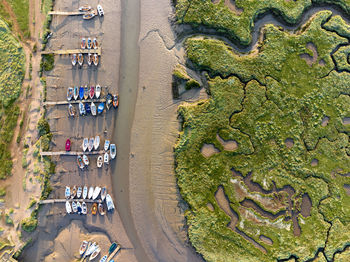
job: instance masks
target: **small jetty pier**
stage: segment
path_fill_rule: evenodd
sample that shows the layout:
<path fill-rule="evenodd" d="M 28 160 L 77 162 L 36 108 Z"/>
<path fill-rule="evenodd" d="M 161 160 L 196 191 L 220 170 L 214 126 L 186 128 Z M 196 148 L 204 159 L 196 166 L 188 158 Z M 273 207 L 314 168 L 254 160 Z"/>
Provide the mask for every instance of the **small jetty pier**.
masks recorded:
<path fill-rule="evenodd" d="M 100 200 L 95 199 L 97 200 L 87 199 L 47 199 L 45 200 L 41 200 L 40 199 L 39 204 L 50 204 L 61 203 L 65 203 L 66 201 L 70 202 L 71 201 L 83 201 L 87 203 L 102 203 L 102 200 L 98 199 Z"/>
<path fill-rule="evenodd" d="M 85 100 L 80 100 L 62 101 L 56 101 L 58 102 L 53 101 L 43 102 L 43 105 L 46 106 L 64 105 L 73 104 L 79 104 L 80 102 L 85 103 L 89 103 L 93 102 L 95 103 L 106 102 L 106 99 L 87 99 Z"/>
<path fill-rule="evenodd" d="M 47 13 L 50 15 L 66 16 L 70 16 L 83 15 L 85 14 L 85 12 L 75 11 L 75 12 L 59 11 L 51 11 Z"/>
<path fill-rule="evenodd" d="M 99 151 L 95 151 L 87 152 L 89 151 L 84 152 L 80 151 L 79 152 L 75 151 L 40 151 L 40 155 L 43 156 L 58 156 L 62 155 L 73 156 L 84 155 L 82 154 L 89 155 L 101 155 L 105 153 L 105 151 L 101 150 Z"/>
<path fill-rule="evenodd" d="M 81 53 L 82 54 L 89 54 L 89 53 L 93 54 L 97 54 L 97 55 L 101 56 L 102 51 L 101 47 L 97 47 L 96 49 L 80 49 L 82 48 L 76 49 L 61 50 L 51 51 L 44 51 L 40 53 L 43 54 L 51 54 L 62 55 L 77 54 Z"/>

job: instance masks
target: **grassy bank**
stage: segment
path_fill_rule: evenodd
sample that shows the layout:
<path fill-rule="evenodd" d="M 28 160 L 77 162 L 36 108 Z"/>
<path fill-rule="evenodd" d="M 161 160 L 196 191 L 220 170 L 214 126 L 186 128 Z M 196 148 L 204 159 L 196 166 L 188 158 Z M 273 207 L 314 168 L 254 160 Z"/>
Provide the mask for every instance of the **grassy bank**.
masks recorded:
<path fill-rule="evenodd" d="M 350 173 L 349 144 L 350 125 L 343 123 L 345 117 L 350 117 L 350 91 L 348 84 L 350 77 L 348 73 L 334 71 L 334 64 L 330 55 L 340 45 L 349 42 L 346 38 L 340 37 L 350 33 L 346 27 L 335 28 L 330 20 L 328 26 L 338 34 L 321 28 L 330 16 L 330 12 L 320 12 L 297 34 L 290 34 L 270 25 L 265 26 L 263 42 L 259 43 L 259 51 L 246 56 L 240 56 L 222 41 L 209 38 L 189 38 L 185 44 L 187 57 L 196 68 L 207 71 L 210 98 L 193 104 L 185 104 L 178 108 L 183 130 L 175 147 L 176 167 L 175 171 L 181 194 L 190 207 L 186 214 L 190 240 L 194 247 L 208 261 L 275 261 L 295 255 L 301 261 L 312 259 L 319 248 L 326 246 L 325 253 L 330 261 L 335 252 L 342 249 L 350 240 L 350 196 L 344 191 L 344 185 L 350 184 L 350 178 L 342 175 Z M 301 196 L 307 192 L 313 205 L 309 216 L 298 215 L 297 220 L 301 230 L 300 236 L 295 237 L 293 230 L 295 226 L 290 219 L 290 211 L 273 221 L 254 209 L 242 206 L 241 200 L 251 197 L 248 187 L 243 185 L 244 190 L 239 191 L 235 182 L 239 179 L 233 175 L 233 171 L 246 176 L 252 173 L 252 180 L 257 183 L 265 190 L 272 190 L 275 185 L 278 189 L 290 184 L 295 190 L 292 200 L 292 210 L 297 213 L 300 208 Z M 251 239 L 251 241 L 229 228 L 231 218 L 222 208 L 215 196 L 219 186 L 223 186 L 229 206 L 239 216 L 235 227 Z M 257 204 L 267 212 L 273 212 L 261 199 L 273 197 L 267 193 L 258 193 Z M 209 157 L 204 157 L 201 150 L 205 144 L 214 145 L 218 152 Z M 238 144 L 237 150 L 225 150 L 218 137 L 226 141 L 233 140 Z M 311 63 L 308 58 L 316 55 L 309 47 L 312 42 L 317 49 L 317 59 Z M 272 243 L 268 244 L 261 240 L 261 234 L 271 239 Z M 253 241 L 265 248 L 266 254 L 254 245 Z M 285 144 L 288 138 L 293 141 L 292 147 Z M 311 164 L 315 158 L 319 161 L 315 165 Z M 281 1 L 260 1 L 264 3 Z M 303 1 L 291 2 L 296 5 Z M 275 203 L 284 204 L 275 199 Z M 329 121 L 324 124 L 326 116 Z"/>
<path fill-rule="evenodd" d="M 19 28 L 21 32 L 25 38 L 29 38 L 30 36 L 29 23 L 29 0 L 7 0 L 11 7 L 16 17 L 17 22 L 19 26 Z"/>

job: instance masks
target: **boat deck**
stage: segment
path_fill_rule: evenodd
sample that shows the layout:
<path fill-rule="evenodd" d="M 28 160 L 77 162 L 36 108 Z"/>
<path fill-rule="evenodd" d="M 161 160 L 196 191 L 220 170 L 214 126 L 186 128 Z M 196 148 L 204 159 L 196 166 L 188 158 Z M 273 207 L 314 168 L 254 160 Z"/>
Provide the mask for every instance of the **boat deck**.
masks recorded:
<path fill-rule="evenodd" d="M 77 54 L 81 53 L 82 54 L 87 54 L 91 53 L 92 54 L 96 54 L 100 56 L 101 56 L 102 51 L 101 47 L 97 47 L 96 49 L 80 49 L 82 48 L 74 49 L 60 50 L 48 51 L 44 51 L 40 53 L 43 54 L 51 54 L 62 55 Z"/>

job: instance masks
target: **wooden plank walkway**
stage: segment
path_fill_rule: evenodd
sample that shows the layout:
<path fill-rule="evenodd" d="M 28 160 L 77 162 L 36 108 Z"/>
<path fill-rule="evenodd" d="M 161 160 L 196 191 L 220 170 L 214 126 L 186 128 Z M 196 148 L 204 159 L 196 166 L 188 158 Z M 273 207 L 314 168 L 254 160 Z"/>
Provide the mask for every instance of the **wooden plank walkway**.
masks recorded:
<path fill-rule="evenodd" d="M 96 200 L 88 199 L 57 199 L 48 199 L 44 200 L 41 200 L 40 199 L 39 204 L 50 204 L 61 203 L 65 203 L 67 201 L 71 202 L 74 201 L 83 201 L 87 203 L 102 203 L 102 200 L 100 199 Z"/>
<path fill-rule="evenodd" d="M 57 156 L 64 155 L 71 156 L 84 155 L 82 154 L 89 155 L 101 155 L 105 153 L 104 149 L 99 151 L 95 151 L 87 152 L 89 151 L 84 152 L 80 151 L 79 152 L 73 151 L 68 151 L 70 152 L 64 151 L 53 151 L 55 152 L 49 151 L 46 152 L 40 151 L 40 155 L 43 156 Z"/>
<path fill-rule="evenodd" d="M 75 11 L 77 12 L 58 11 L 51 11 L 47 14 L 52 15 L 60 15 L 64 16 L 77 15 L 83 15 L 86 13 L 84 12 Z"/>
<path fill-rule="evenodd" d="M 73 104 L 77 104 L 81 102 L 84 103 L 89 103 L 93 102 L 95 103 L 106 102 L 106 99 L 88 99 L 86 100 L 80 100 L 62 101 L 53 101 L 43 102 L 43 105 L 46 106 L 63 105 Z"/>
<path fill-rule="evenodd" d="M 101 56 L 102 51 L 101 47 L 97 47 L 96 49 L 80 49 L 82 48 L 76 49 L 61 50 L 51 51 L 44 51 L 40 53 L 43 54 L 53 54 L 62 55 L 77 54 L 81 53 L 82 54 L 90 54 L 88 53 L 95 54 L 95 53 Z"/>

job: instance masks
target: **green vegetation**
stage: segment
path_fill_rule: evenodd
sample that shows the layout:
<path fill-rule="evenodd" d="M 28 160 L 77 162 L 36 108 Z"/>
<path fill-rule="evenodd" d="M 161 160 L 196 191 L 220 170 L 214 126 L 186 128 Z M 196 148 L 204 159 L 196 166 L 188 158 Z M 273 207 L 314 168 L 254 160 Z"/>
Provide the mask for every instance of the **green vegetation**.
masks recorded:
<path fill-rule="evenodd" d="M 34 199 L 33 198 L 29 204 L 28 209 L 29 209 L 36 205 L 37 203 L 38 202 Z"/>
<path fill-rule="evenodd" d="M 29 1 L 27 0 L 7 0 L 11 7 L 16 17 L 17 22 L 19 26 L 19 28 L 21 32 L 25 38 L 29 38 L 30 36 L 29 23 Z"/>
<path fill-rule="evenodd" d="M 350 125 L 343 123 L 344 118 L 350 117 L 350 74 L 336 71 L 331 55 L 334 50 L 337 58 L 337 46 L 348 44 L 350 31 L 346 26 L 335 27 L 328 11 L 317 13 L 297 34 L 287 33 L 271 25 L 265 26 L 258 51 L 242 57 L 222 41 L 210 38 L 189 38 L 185 43 L 187 58 L 197 69 L 208 71 L 208 93 L 211 98 L 192 104 L 186 103 L 179 108 L 183 128 L 175 148 L 176 165 L 175 170 L 181 194 L 190 207 L 185 213 L 187 220 L 189 237 L 194 247 L 208 261 L 256 261 L 267 262 L 287 259 L 292 255 L 298 256 L 298 261 L 307 261 L 314 258 L 319 248 L 325 248 L 324 252 L 329 262 L 335 252 L 343 249 L 350 240 L 350 196 L 344 191 L 344 184 L 350 184 L 350 178 L 344 175 L 350 173 Z M 274 220 L 262 215 L 254 209 L 242 205 L 242 198 L 235 183 L 239 180 L 232 172 L 244 176 L 251 174 L 252 181 L 258 183 L 265 191 L 290 185 L 296 190 L 292 197 L 293 210 L 300 210 L 301 195 L 307 193 L 313 205 L 309 216 L 298 215 L 297 219 L 302 234 L 295 236 L 295 226 L 287 217 L 290 211 Z M 223 187 L 231 208 L 238 216 L 237 229 L 250 237 L 250 242 L 228 226 L 231 219 L 219 204 L 215 196 L 219 186 Z M 262 4 L 299 5 L 303 7 L 307 1 L 258 1 Z M 205 144 L 213 144 L 220 152 L 205 158 L 201 151 Z M 225 140 L 235 140 L 239 147 L 232 151 L 226 151 L 217 136 Z M 197 6 L 210 11 L 211 1 L 201 1 L 193 0 L 187 14 Z M 307 47 L 311 42 L 316 46 L 318 57 L 312 65 L 304 58 L 307 53 L 310 57 L 314 53 Z M 231 23 L 232 31 L 248 44 L 250 32 L 240 34 L 234 31 L 244 27 Z M 283 12 L 288 12 L 291 20 L 300 16 L 296 8 L 283 9 L 276 7 Z M 237 1 L 236 4 L 247 12 L 254 1 Z M 258 205 L 268 212 L 273 213 L 262 201 L 256 200 Z M 259 238 L 262 234 L 272 240 L 272 244 L 267 244 Z M 268 193 L 257 192 L 259 199 L 272 197 Z M 252 241 L 261 245 L 266 251 L 256 248 Z M 290 147 L 284 142 L 291 138 L 294 143 Z M 186 1 L 179 0 L 178 12 Z M 211 16 L 197 11 L 202 18 Z M 319 160 L 317 165 L 311 165 L 313 159 Z M 326 123 L 322 123 L 326 116 L 330 120 Z M 250 191 L 242 181 L 246 192 Z M 345 63 L 341 57 L 336 59 Z M 218 25 L 221 18 L 217 15 Z M 209 203 L 213 208 L 208 208 Z"/>
<path fill-rule="evenodd" d="M 50 133 L 50 127 L 47 121 L 43 116 L 38 122 L 37 126 L 39 133 L 39 135 L 40 137 L 46 135 Z"/>
<path fill-rule="evenodd" d="M 0 187 L 0 197 L 4 197 L 6 194 L 6 187 Z"/>
<path fill-rule="evenodd" d="M 54 54 L 43 54 L 42 57 L 40 67 L 40 71 L 51 71 L 54 67 Z"/>
<path fill-rule="evenodd" d="M 37 218 L 33 216 L 29 216 L 31 217 L 25 218 L 21 221 L 21 226 L 24 231 L 28 232 L 32 232 L 36 229 L 38 222 Z"/>

